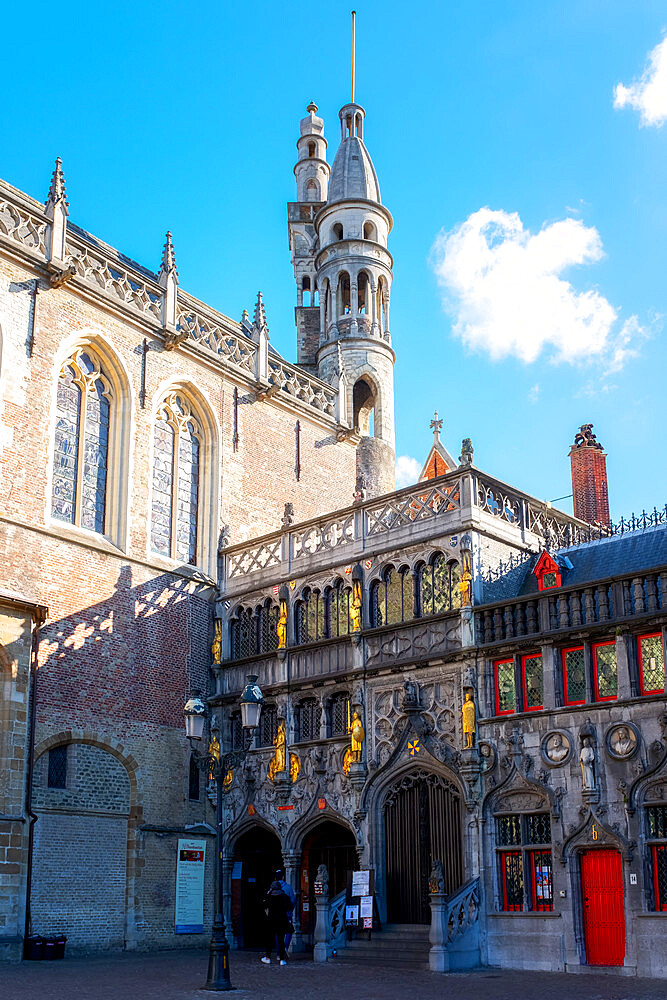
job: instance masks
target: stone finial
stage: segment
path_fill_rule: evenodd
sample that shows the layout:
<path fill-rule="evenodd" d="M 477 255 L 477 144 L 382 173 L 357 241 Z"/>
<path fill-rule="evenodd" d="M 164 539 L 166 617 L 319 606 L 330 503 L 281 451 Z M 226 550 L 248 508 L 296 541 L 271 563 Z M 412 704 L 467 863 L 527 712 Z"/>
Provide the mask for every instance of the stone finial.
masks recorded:
<path fill-rule="evenodd" d="M 462 440 L 462 450 L 460 458 L 460 464 L 463 466 L 472 466 L 473 462 L 473 457 L 474 451 L 471 439 L 467 438 Z"/>
<path fill-rule="evenodd" d="M 284 512 L 281 523 L 282 530 L 286 530 L 294 523 L 294 504 L 288 501 L 284 506 Z"/>
<path fill-rule="evenodd" d="M 257 331 L 263 331 L 268 337 L 269 328 L 266 320 L 266 316 L 262 293 L 259 290 L 257 297 L 254 314 L 253 324 Z"/>
<path fill-rule="evenodd" d="M 436 409 L 434 416 L 434 419 L 430 423 L 430 429 L 432 429 L 434 434 L 434 445 L 438 445 L 440 437 L 440 432 L 442 428 L 443 424 L 443 420 L 438 418 L 438 413 Z"/>
<path fill-rule="evenodd" d="M 312 100 L 307 107 L 307 109 L 306 109 L 308 113 L 314 114 L 318 111 L 318 107 Z"/>
<path fill-rule="evenodd" d="M 249 322 L 249 314 L 247 309 L 243 309 L 242 313 L 241 322 L 245 323 Z"/>
<path fill-rule="evenodd" d="M 45 206 L 47 210 L 51 207 L 62 204 L 65 215 L 68 215 L 69 204 L 66 199 L 66 187 L 61 157 L 57 157 Z"/>
<path fill-rule="evenodd" d="M 165 284 L 165 279 L 173 274 L 178 285 L 178 274 L 171 232 L 167 232 L 161 258 L 160 269 L 158 273 L 158 280 L 161 284 Z"/>

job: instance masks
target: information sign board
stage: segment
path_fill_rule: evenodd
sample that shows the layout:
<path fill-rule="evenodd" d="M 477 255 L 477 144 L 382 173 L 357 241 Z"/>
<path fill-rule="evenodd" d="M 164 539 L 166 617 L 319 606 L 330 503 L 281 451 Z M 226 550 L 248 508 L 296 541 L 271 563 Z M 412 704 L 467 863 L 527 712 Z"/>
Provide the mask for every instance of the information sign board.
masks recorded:
<path fill-rule="evenodd" d="M 175 918 L 175 934 L 203 933 L 203 907 L 206 841 L 197 839 L 179 839 L 177 850 Z"/>

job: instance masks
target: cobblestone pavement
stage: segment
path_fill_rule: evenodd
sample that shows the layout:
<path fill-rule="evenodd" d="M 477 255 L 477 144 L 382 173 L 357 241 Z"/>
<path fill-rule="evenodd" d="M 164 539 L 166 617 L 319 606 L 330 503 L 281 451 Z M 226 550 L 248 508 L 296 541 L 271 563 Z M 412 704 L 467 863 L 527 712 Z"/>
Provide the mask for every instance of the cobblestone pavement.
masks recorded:
<path fill-rule="evenodd" d="M 505 1000 L 528 996 L 540 1000 L 562 1000 L 564 994 L 576 995 L 576 1000 L 666 1000 L 667 982 L 596 974 L 571 975 L 486 969 L 473 972 L 444 975 L 365 967 L 338 959 L 318 966 L 308 960 L 294 960 L 286 967 L 261 965 L 259 953 L 231 953 L 232 981 L 240 1000 L 400 1000 Z M 81 958 L 0 966 L 0 997 L 16 997 L 25 1000 L 203 1000 L 211 994 L 199 991 L 208 970 L 206 952 L 171 951 L 151 954 L 127 954 L 109 957 Z"/>

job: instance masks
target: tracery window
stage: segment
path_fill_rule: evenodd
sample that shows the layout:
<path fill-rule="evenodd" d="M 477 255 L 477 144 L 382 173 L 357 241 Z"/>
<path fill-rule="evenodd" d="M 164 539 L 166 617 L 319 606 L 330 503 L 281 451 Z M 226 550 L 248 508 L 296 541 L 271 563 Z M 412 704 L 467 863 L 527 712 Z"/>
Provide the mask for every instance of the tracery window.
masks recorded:
<path fill-rule="evenodd" d="M 55 518 L 102 534 L 105 529 L 110 416 L 113 396 L 111 383 L 94 355 L 87 350 L 78 349 L 62 367 L 58 381 L 57 392 L 51 515 Z"/>
<path fill-rule="evenodd" d="M 515 664 L 514 658 L 494 661 L 494 678 L 496 711 L 496 715 L 510 714 L 516 711 L 517 707 L 516 694 Z"/>
<path fill-rule="evenodd" d="M 350 706 L 350 697 L 348 693 L 339 693 L 332 696 L 330 704 L 330 734 L 332 737 L 337 736 L 347 735 L 349 726 Z"/>
<path fill-rule="evenodd" d="M 496 817 L 496 839 L 500 885 L 500 904 L 503 911 L 521 911 L 525 908 L 535 911 L 553 911 L 552 851 L 551 846 L 551 829 L 549 812 L 524 814 L 516 813 Z"/>
<path fill-rule="evenodd" d="M 653 908 L 657 911 L 667 911 L 667 804 L 647 806 L 645 810 L 647 829 L 647 842 L 650 854 L 652 885 Z"/>
<path fill-rule="evenodd" d="M 257 607 L 254 611 L 249 608 L 239 608 L 235 616 L 230 622 L 230 642 L 232 659 L 240 659 L 262 653 L 269 653 L 278 648 L 277 625 L 279 617 L 279 607 L 267 600 L 264 605 Z"/>
<path fill-rule="evenodd" d="M 277 707 L 269 705 L 263 707 L 260 717 L 257 745 L 261 747 L 267 747 L 273 745 L 277 735 L 278 725 Z"/>
<path fill-rule="evenodd" d="M 443 554 L 439 554 L 433 558 L 429 564 L 420 567 L 419 576 L 419 588 L 420 610 L 421 616 L 431 616 L 461 607 L 460 576 L 460 569 L 456 561 L 447 562 Z"/>
<path fill-rule="evenodd" d="M 314 642 L 326 637 L 326 621 L 324 596 L 317 590 L 306 590 L 301 601 L 296 606 L 295 624 L 297 644 Z"/>
<path fill-rule="evenodd" d="M 618 686 L 616 650 L 616 644 L 614 640 L 606 642 L 594 644 L 592 648 L 593 658 L 593 675 L 596 700 L 613 700 L 617 698 Z"/>
<path fill-rule="evenodd" d="M 151 536 L 152 549 L 161 554 L 189 564 L 197 564 L 199 486 L 200 482 L 200 455 L 202 436 L 200 425 L 182 394 L 171 392 L 160 406 L 155 423 Z"/>
<path fill-rule="evenodd" d="M 295 716 L 295 740 L 298 742 L 319 739 L 320 733 L 321 709 L 320 702 L 316 699 L 306 699 L 297 705 Z"/>
<path fill-rule="evenodd" d="M 390 568 L 385 571 L 383 579 L 374 583 L 371 595 L 371 611 L 373 626 L 377 627 L 383 625 L 394 624 L 411 620 L 415 617 L 414 598 L 414 579 L 412 575 L 406 568 L 399 570 Z"/>
<path fill-rule="evenodd" d="M 346 587 L 341 580 L 337 582 L 327 593 L 327 634 L 332 638 L 349 635 L 351 631 L 350 612 L 350 606 L 352 593 L 350 587 Z"/>

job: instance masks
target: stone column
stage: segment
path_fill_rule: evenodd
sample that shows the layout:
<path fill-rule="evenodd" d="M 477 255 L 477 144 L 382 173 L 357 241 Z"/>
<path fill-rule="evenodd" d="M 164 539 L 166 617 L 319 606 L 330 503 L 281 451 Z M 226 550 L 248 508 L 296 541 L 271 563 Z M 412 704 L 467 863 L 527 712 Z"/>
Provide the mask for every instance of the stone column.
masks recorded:
<path fill-rule="evenodd" d="M 354 335 L 358 330 L 358 280 L 356 277 L 355 280 L 350 279 L 350 311 L 351 321 L 350 332 Z"/>
<path fill-rule="evenodd" d="M 377 284 L 369 284 L 371 303 L 371 335 L 378 335 L 377 320 Z"/>
<path fill-rule="evenodd" d="M 543 670 L 543 705 L 545 709 L 551 709 L 556 707 L 556 672 L 558 664 L 558 653 L 551 644 L 545 644 L 541 647 Z"/>
<path fill-rule="evenodd" d="M 328 874 L 326 867 L 322 865 L 318 870 L 317 879 L 315 883 L 316 889 L 315 901 L 316 905 L 316 921 L 314 935 L 314 949 L 313 958 L 315 962 L 324 962 L 328 960 L 330 944 L 329 940 L 330 920 Z M 318 885 L 322 887 L 322 893 L 317 892 Z"/>
<path fill-rule="evenodd" d="M 628 648 L 629 636 L 625 633 L 620 633 L 616 635 L 616 652 L 618 687 L 618 699 L 624 700 L 632 696 L 632 688 Z"/>
<path fill-rule="evenodd" d="M 447 949 L 446 916 L 447 905 L 442 874 L 442 862 L 436 861 L 433 866 L 429 883 L 429 888 L 431 915 L 431 923 L 429 935 L 430 948 L 429 955 L 429 967 L 431 971 L 442 972 L 449 972 L 449 958 Z"/>
<path fill-rule="evenodd" d="M 292 888 L 296 897 L 296 901 L 292 918 L 294 929 L 290 950 L 295 953 L 304 951 L 300 920 L 301 906 L 300 876 L 301 870 L 301 851 L 291 851 L 283 853 L 286 875 L 286 880 Z"/>

